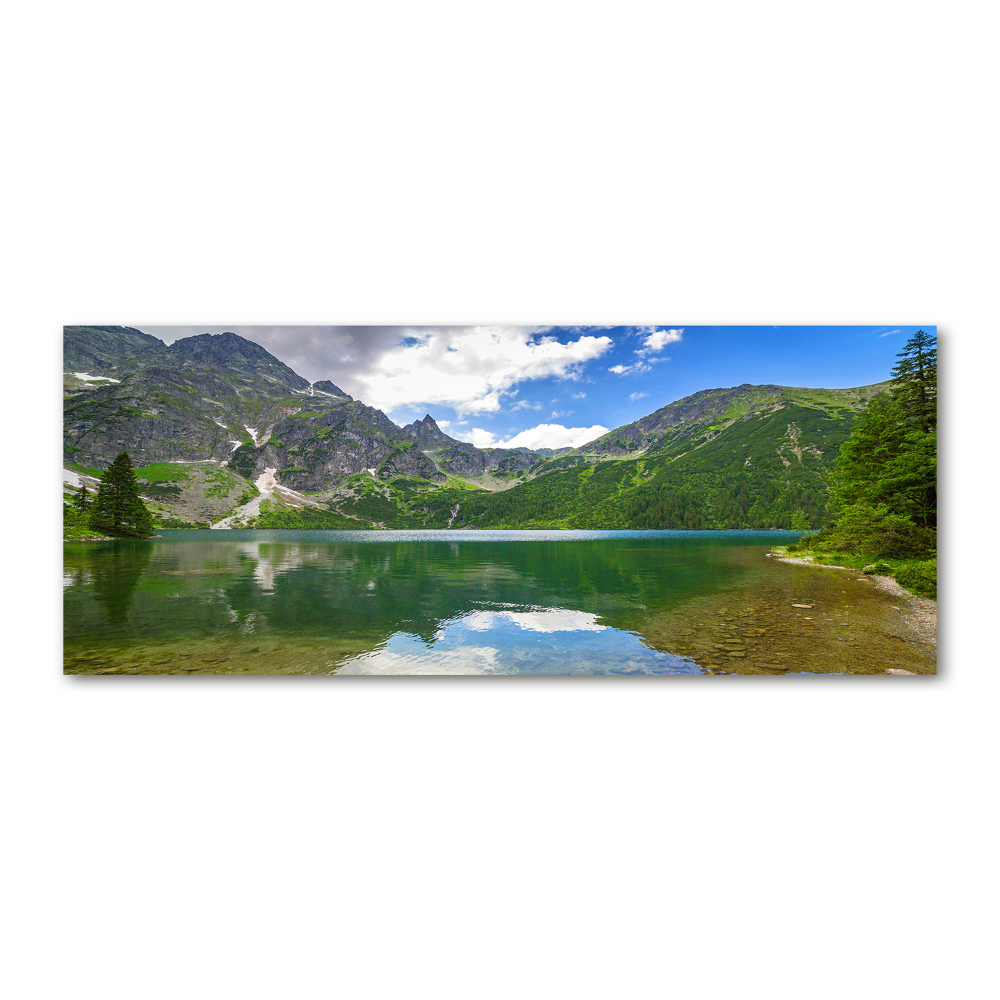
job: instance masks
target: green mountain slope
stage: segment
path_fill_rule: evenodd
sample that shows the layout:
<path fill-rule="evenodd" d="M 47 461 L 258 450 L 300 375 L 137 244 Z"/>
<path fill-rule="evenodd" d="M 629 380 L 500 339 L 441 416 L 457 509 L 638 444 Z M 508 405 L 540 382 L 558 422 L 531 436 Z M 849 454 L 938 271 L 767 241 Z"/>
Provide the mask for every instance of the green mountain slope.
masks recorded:
<path fill-rule="evenodd" d="M 841 390 L 746 385 L 702 391 L 671 403 L 576 450 L 480 449 L 444 434 L 430 415 L 403 428 L 327 381 L 310 384 L 258 345 L 230 333 L 186 338 L 169 345 L 125 327 L 66 327 L 64 457 L 70 468 L 101 470 L 124 448 L 140 468 L 171 466 L 189 473 L 148 483 L 147 494 L 182 519 L 215 520 L 232 513 L 256 527 L 499 527 L 718 528 L 819 527 L 827 511 L 829 471 L 859 409 L 889 383 Z M 252 484 L 269 469 L 284 490 L 259 498 Z M 213 468 L 232 477 L 214 498 Z"/>
<path fill-rule="evenodd" d="M 772 386 L 744 386 L 706 391 L 673 403 L 634 423 L 615 430 L 568 455 L 552 459 L 535 469 L 537 477 L 500 496 L 475 498 L 462 504 L 454 526 L 499 526 L 643 528 L 722 528 L 819 527 L 827 513 L 829 472 L 861 406 L 873 396 L 886 391 L 888 383 L 845 390 L 807 389 Z"/>

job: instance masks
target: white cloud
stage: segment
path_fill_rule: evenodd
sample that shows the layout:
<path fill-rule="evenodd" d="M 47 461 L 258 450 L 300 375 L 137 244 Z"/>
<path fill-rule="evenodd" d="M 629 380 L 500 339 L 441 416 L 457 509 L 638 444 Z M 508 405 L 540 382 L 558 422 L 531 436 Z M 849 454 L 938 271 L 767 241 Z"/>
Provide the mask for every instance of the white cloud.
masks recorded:
<path fill-rule="evenodd" d="M 634 392 L 629 395 L 630 401 L 634 402 L 640 399 L 647 398 L 649 393 L 641 392 Z"/>
<path fill-rule="evenodd" d="M 499 446 L 510 448 L 517 447 L 538 448 L 543 447 L 547 448 L 578 447 L 607 433 L 609 429 L 598 424 L 585 428 L 570 428 L 557 424 L 541 424 L 521 432 Z"/>
<path fill-rule="evenodd" d="M 525 447 L 530 449 L 543 448 L 556 449 L 566 447 L 578 447 L 607 433 L 609 429 L 601 425 L 571 428 L 560 424 L 544 423 L 523 431 L 505 440 L 499 438 L 492 432 L 479 428 L 475 428 L 454 432 L 454 436 L 482 448 L 496 447 L 505 448 Z"/>
<path fill-rule="evenodd" d="M 571 395 L 573 399 L 582 399 L 586 398 L 587 394 L 586 392 L 582 392 Z"/>
<path fill-rule="evenodd" d="M 443 420 L 437 420 L 436 422 L 439 428 L 445 429 L 451 426 L 451 421 L 442 419 Z"/>
<path fill-rule="evenodd" d="M 496 435 L 492 432 L 481 428 L 468 428 L 453 432 L 453 436 L 458 439 L 472 444 L 478 448 L 488 448 L 498 446 Z"/>
<path fill-rule="evenodd" d="M 623 375 L 632 373 L 639 374 L 651 370 L 650 366 L 641 361 L 629 366 L 619 364 L 608 368 L 608 371 L 619 375 Z"/>
<path fill-rule="evenodd" d="M 529 409 L 536 410 L 540 410 L 543 408 L 543 404 L 539 402 L 533 403 L 526 400 L 519 400 L 510 408 L 511 412 Z"/>
<path fill-rule="evenodd" d="M 497 413 L 501 407 L 501 397 L 512 392 L 520 381 L 550 377 L 575 380 L 584 364 L 606 353 L 614 344 L 609 336 L 584 336 L 563 345 L 555 337 L 516 327 L 476 327 L 472 328 L 416 328 L 404 330 L 400 342 L 368 357 L 366 367 L 346 381 L 367 404 L 386 410 L 419 403 L 423 405 L 441 404 L 450 406 L 458 413 Z"/>
<path fill-rule="evenodd" d="M 880 337 L 884 337 L 902 332 L 898 329 L 896 329 L 880 334 Z"/>
<path fill-rule="evenodd" d="M 683 328 L 669 329 L 665 330 L 653 328 L 647 328 L 649 332 L 644 341 L 644 348 L 635 351 L 635 354 L 644 359 L 647 355 L 661 351 L 668 344 L 682 340 Z"/>
<path fill-rule="evenodd" d="M 576 411 L 570 410 L 553 410 L 551 414 L 551 418 L 560 418 L 571 415 Z"/>

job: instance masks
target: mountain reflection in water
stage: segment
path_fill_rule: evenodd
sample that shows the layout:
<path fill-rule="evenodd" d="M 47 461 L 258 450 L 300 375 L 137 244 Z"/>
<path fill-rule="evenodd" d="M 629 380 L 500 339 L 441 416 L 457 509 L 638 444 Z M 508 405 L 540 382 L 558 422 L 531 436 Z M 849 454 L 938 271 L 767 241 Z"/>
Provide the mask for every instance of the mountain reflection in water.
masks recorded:
<path fill-rule="evenodd" d="M 789 670 L 835 671 L 846 651 L 847 632 L 830 635 L 826 656 L 816 657 L 818 628 L 784 636 L 800 643 L 797 653 L 781 652 L 773 641 L 757 642 L 763 632 L 780 640 L 784 625 L 759 627 L 768 616 L 785 615 L 790 602 L 830 585 L 816 579 L 838 575 L 773 564 L 763 556 L 769 546 L 797 536 L 790 532 L 526 531 L 163 531 L 164 541 L 65 545 L 65 668 L 68 672 L 209 673 L 546 674 L 753 672 Z M 858 622 L 858 601 L 878 606 L 878 597 L 856 586 L 851 611 Z"/>

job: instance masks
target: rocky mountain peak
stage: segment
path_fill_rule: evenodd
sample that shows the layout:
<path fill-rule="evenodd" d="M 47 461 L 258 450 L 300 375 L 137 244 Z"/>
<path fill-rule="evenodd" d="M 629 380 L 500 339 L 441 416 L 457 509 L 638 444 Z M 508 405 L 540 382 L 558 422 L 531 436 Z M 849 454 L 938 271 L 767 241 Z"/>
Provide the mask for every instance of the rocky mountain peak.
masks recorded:
<path fill-rule="evenodd" d="M 403 427 L 404 432 L 422 444 L 432 449 L 439 449 L 461 443 L 449 436 L 442 431 L 430 414 L 426 414 L 424 418 Z"/>
<path fill-rule="evenodd" d="M 133 328 L 118 326 L 65 326 L 64 331 L 64 369 L 68 371 L 99 372 L 115 372 L 138 361 L 164 355 L 167 349 L 165 344 L 158 339 Z"/>
<path fill-rule="evenodd" d="M 352 397 L 329 380 L 322 380 L 312 383 L 312 387 L 315 392 L 326 393 L 330 395 L 342 397 L 351 401 Z"/>
<path fill-rule="evenodd" d="M 304 390 L 310 385 L 307 380 L 298 375 L 258 344 L 230 332 L 218 334 L 202 334 L 177 340 L 167 348 L 171 361 L 184 367 L 195 366 L 210 366 L 232 374 L 239 374 L 245 377 L 263 377 L 293 389 Z"/>

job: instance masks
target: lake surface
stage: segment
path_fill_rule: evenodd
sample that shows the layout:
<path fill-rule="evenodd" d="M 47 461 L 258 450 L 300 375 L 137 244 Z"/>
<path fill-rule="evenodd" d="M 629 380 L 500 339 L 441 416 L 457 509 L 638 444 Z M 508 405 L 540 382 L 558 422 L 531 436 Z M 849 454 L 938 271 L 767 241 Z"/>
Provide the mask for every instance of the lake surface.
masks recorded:
<path fill-rule="evenodd" d="M 64 562 L 64 670 L 69 673 L 350 674 L 546 674 L 883 673 L 889 666 L 933 674 L 935 651 L 903 638 L 902 602 L 879 592 L 858 574 L 781 564 L 765 556 L 770 547 L 799 537 L 794 532 L 580 531 L 281 531 L 163 530 L 163 540 L 65 544 Z"/>

